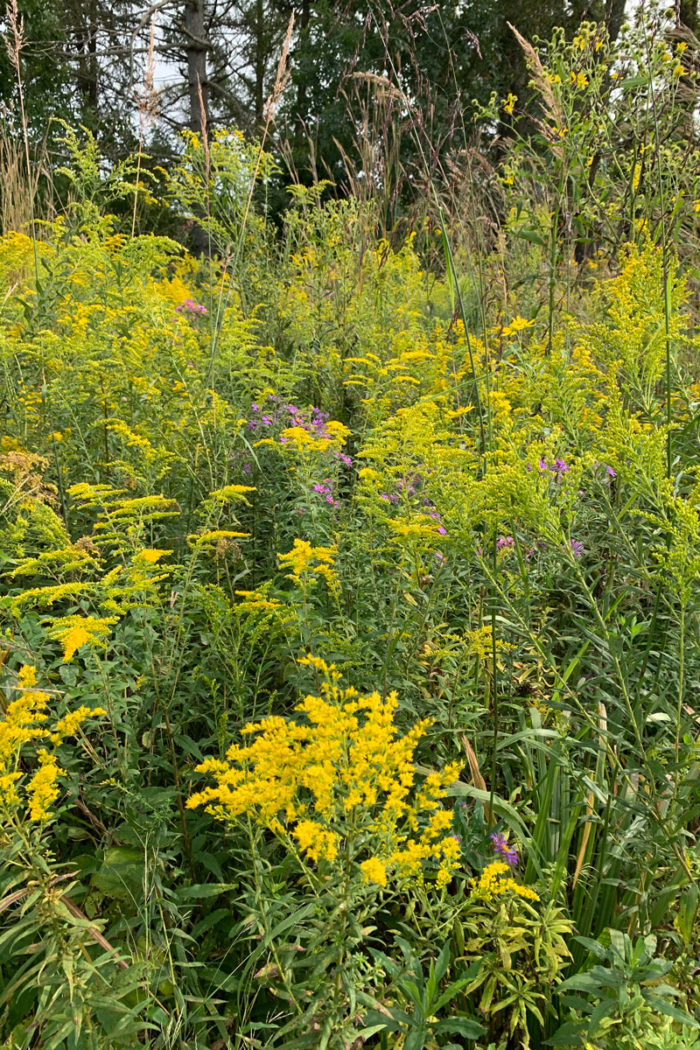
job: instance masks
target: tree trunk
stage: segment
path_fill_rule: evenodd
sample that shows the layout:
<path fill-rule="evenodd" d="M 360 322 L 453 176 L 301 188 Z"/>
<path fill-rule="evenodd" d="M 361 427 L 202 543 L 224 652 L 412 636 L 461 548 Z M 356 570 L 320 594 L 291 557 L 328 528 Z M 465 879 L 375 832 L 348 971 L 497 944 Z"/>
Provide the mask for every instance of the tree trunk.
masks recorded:
<path fill-rule="evenodd" d="M 209 45 L 205 35 L 204 0 L 186 0 L 185 9 L 185 47 L 187 59 L 189 106 L 189 125 L 191 130 L 201 134 L 206 125 L 209 109 L 209 87 L 207 73 L 207 52 Z"/>
<path fill-rule="evenodd" d="M 265 23 L 264 0 L 256 0 L 255 33 L 255 97 L 254 101 L 255 107 L 255 121 L 256 131 L 261 128 L 263 121 L 263 112 L 265 100 L 264 93 L 265 53 L 265 46 L 264 35 Z"/>
<path fill-rule="evenodd" d="M 697 35 L 699 22 L 698 0 L 679 0 L 677 11 L 680 23 L 684 25 Z"/>
<path fill-rule="evenodd" d="M 99 73 L 98 68 L 97 51 L 98 18 L 96 0 L 90 0 L 85 4 L 80 3 L 73 6 L 76 29 L 75 33 L 77 60 L 77 81 L 82 101 L 81 110 L 81 122 L 96 131 L 99 95 L 98 90 Z"/>

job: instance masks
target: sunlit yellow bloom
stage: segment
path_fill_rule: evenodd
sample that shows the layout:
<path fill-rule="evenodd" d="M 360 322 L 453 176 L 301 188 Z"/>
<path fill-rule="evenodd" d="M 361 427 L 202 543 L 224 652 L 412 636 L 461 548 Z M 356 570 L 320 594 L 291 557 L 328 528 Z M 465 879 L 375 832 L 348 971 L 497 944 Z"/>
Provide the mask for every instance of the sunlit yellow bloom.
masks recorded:
<path fill-rule="evenodd" d="M 361 863 L 360 867 L 364 877 L 367 882 L 373 882 L 383 887 L 387 886 L 387 873 L 385 864 L 377 858 L 373 857 Z"/>

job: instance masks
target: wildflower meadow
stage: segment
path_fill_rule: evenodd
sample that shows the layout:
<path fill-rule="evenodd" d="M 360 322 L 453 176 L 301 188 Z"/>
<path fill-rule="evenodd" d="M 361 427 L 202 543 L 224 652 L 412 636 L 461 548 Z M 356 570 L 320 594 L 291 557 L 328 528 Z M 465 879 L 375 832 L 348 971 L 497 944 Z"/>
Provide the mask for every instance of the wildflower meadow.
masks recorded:
<path fill-rule="evenodd" d="M 62 196 L 33 196 L 30 221 L 4 225 L 0 261 L 0 1046 L 49 1050 L 438 1050 L 700 1050 L 700 283 L 700 145 L 696 134 L 700 44 L 667 26 L 662 13 L 611 40 L 596 22 L 535 44 L 515 29 L 535 101 L 522 119 L 516 92 L 475 105 L 474 118 L 509 143 L 498 155 L 466 148 L 441 175 L 430 168 L 430 146 L 407 98 L 394 98 L 423 189 L 391 224 L 381 182 L 342 193 L 323 178 L 286 185 L 282 209 L 270 205 L 283 163 L 271 140 L 216 126 L 185 134 L 173 164 L 155 169 L 143 151 L 106 163 L 90 130 L 60 125 Z M 181 231 L 199 231 L 194 250 Z"/>

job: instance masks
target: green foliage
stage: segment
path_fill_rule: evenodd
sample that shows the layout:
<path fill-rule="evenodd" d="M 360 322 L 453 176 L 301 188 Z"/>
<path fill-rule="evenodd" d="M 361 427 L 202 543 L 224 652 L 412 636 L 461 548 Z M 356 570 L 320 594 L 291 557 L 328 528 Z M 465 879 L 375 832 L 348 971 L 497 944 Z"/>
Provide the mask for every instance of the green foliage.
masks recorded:
<path fill-rule="evenodd" d="M 171 210 L 201 225 L 220 254 L 194 258 L 170 238 L 122 233 L 111 208 L 128 210 L 147 194 L 132 163 L 105 167 L 92 140 L 67 132 L 74 199 L 37 241 L 13 232 L 0 240 L 0 609 L 2 613 L 0 704 L 0 1032 L 8 1047 L 294 1048 L 433 1050 L 477 1043 L 500 1050 L 561 1045 L 689 1050 L 697 1044 L 698 1000 L 698 572 L 698 375 L 694 274 L 680 229 L 696 233 L 694 173 L 679 154 L 680 122 L 662 143 L 648 108 L 615 159 L 595 136 L 645 91 L 671 91 L 678 78 L 660 51 L 613 91 L 607 37 L 586 25 L 569 45 L 560 34 L 541 56 L 535 86 L 568 120 L 565 136 L 525 135 L 501 175 L 513 208 L 461 272 L 468 239 L 460 222 L 394 243 L 376 238 L 380 205 L 364 199 L 323 204 L 324 187 L 295 187 L 280 229 L 271 228 L 260 196 L 273 162 L 235 132 L 189 141 L 167 184 Z M 588 146 L 602 151 L 592 189 L 581 164 Z M 655 158 L 634 187 L 642 137 Z"/>
<path fill-rule="evenodd" d="M 669 1017 L 683 1026 L 700 1030 L 700 1024 L 673 1004 L 678 990 L 661 981 L 671 968 L 671 962 L 655 957 L 656 937 L 651 935 L 633 942 L 627 934 L 616 930 L 609 930 L 610 945 L 607 949 L 599 942 L 581 938 L 581 943 L 599 960 L 598 964 L 567 979 L 562 986 L 562 991 L 582 992 L 588 999 L 581 1005 L 574 997 L 564 997 L 564 1004 L 578 1008 L 585 1018 L 584 1022 L 566 1024 L 554 1035 L 552 1042 L 555 1046 L 589 1044 L 603 1047 L 621 1047 L 640 1048 L 647 1045 L 648 1036 L 660 1028 L 659 1015 Z"/>

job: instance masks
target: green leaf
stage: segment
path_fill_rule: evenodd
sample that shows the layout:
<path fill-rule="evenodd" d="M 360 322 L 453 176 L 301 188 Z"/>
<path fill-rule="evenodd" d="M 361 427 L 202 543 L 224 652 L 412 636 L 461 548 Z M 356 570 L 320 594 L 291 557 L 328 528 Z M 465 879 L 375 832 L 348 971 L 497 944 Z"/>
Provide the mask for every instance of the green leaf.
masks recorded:
<path fill-rule="evenodd" d="M 484 1034 L 485 1030 L 484 1026 L 475 1020 L 466 1018 L 454 1017 L 439 1022 L 435 1027 L 435 1032 L 440 1033 L 459 1034 L 468 1039 L 475 1040 L 479 1038 Z"/>
<path fill-rule="evenodd" d="M 513 231 L 513 236 L 541 246 L 546 247 L 547 243 L 540 233 L 532 229 L 522 229 Z"/>
<path fill-rule="evenodd" d="M 689 945 L 692 939 L 698 908 L 698 899 L 699 893 L 697 884 L 693 884 L 685 889 L 681 895 L 679 905 L 679 910 L 676 922 L 678 929 L 685 944 Z"/>
<path fill-rule="evenodd" d="M 684 1011 L 674 1006 L 661 997 L 656 995 L 645 995 L 646 1002 L 655 1010 L 685 1026 L 697 1029 L 700 1029 L 700 1023 Z"/>
<path fill-rule="evenodd" d="M 200 884 L 179 888 L 173 896 L 175 900 L 179 902 L 194 899 L 198 900 L 216 897 L 238 888 L 235 884 L 221 883 L 212 883 L 208 884 Z"/>
<path fill-rule="evenodd" d="M 423 1024 L 418 1028 L 413 1030 L 407 1037 L 404 1044 L 404 1050 L 423 1050 L 428 1033 L 427 1029 Z"/>
<path fill-rule="evenodd" d="M 130 847 L 116 846 L 105 849 L 103 860 L 98 870 L 92 877 L 92 885 L 110 899 L 127 902 L 138 900 L 143 896 L 144 852 Z"/>

